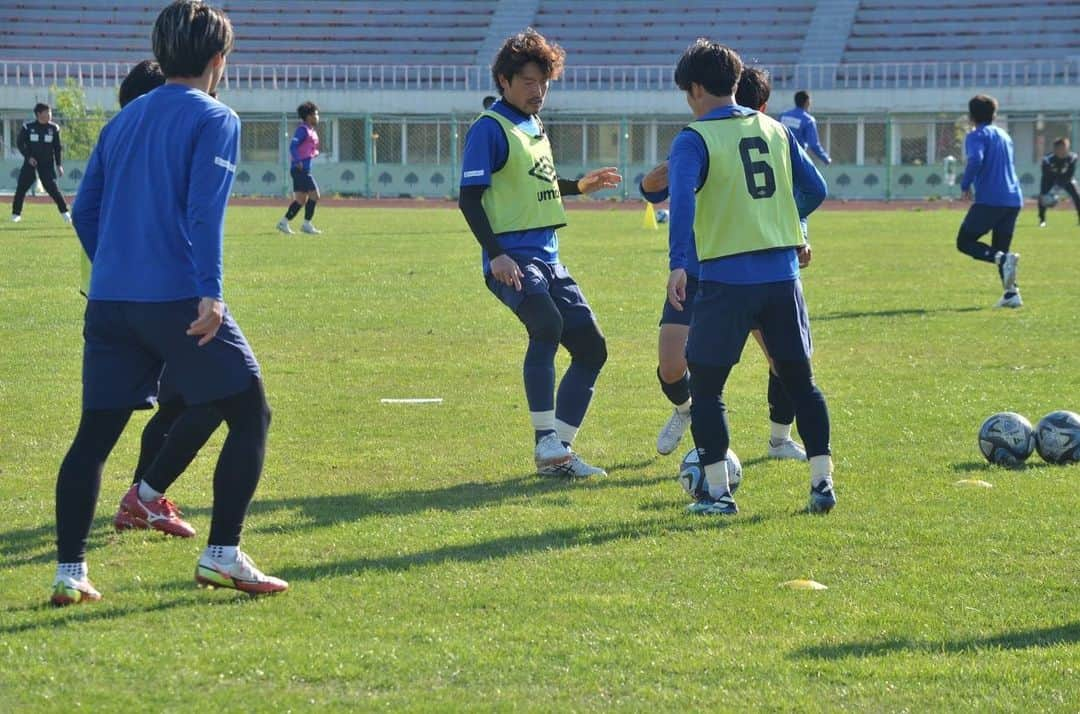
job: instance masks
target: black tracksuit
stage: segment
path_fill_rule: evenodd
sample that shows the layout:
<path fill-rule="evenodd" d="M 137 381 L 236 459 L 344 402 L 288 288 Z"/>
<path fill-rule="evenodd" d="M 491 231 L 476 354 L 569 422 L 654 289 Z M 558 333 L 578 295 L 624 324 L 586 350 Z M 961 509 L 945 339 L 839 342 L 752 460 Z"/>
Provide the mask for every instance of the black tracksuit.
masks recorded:
<path fill-rule="evenodd" d="M 54 123 L 42 124 L 35 120 L 24 124 L 17 139 L 17 148 L 24 157 L 24 162 L 20 172 L 12 206 L 12 215 L 21 215 L 25 195 L 34 182 L 36 173 L 47 193 L 52 197 L 61 213 L 66 213 L 68 209 L 66 202 L 56 183 L 57 167 L 62 166 L 62 148 L 59 127 Z M 31 158 L 36 162 L 36 167 L 30 163 Z"/>
<path fill-rule="evenodd" d="M 1044 222 L 1047 209 L 1040 197 L 1051 191 L 1055 186 L 1064 189 L 1070 196 L 1079 215 L 1080 215 L 1080 197 L 1073 179 L 1075 172 L 1078 158 L 1076 153 L 1069 152 L 1064 158 L 1059 158 L 1053 153 L 1047 154 L 1042 161 L 1041 166 L 1042 171 L 1040 188 L 1039 215 L 1040 222 Z"/>

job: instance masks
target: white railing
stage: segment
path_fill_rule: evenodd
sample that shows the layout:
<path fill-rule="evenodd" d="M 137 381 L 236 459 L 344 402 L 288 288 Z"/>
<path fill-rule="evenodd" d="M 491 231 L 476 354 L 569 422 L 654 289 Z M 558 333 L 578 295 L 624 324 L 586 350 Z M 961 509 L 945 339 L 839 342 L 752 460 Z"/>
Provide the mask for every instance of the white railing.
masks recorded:
<path fill-rule="evenodd" d="M 765 65 L 772 75 L 773 89 L 893 89 L 1071 85 L 1080 85 L 1080 59 L 1074 57 L 1054 60 L 1025 60 L 784 65 Z M 493 90 L 489 68 L 482 66 L 448 65 L 404 65 L 232 64 L 227 67 L 225 86 L 233 89 L 454 90 L 484 92 Z M 61 84 L 72 78 L 84 87 L 117 87 L 130 68 L 130 62 L 76 62 L 0 60 L 0 85 L 34 87 Z M 565 90 L 621 91 L 632 90 L 675 91 L 672 65 L 569 66 L 556 87 Z"/>

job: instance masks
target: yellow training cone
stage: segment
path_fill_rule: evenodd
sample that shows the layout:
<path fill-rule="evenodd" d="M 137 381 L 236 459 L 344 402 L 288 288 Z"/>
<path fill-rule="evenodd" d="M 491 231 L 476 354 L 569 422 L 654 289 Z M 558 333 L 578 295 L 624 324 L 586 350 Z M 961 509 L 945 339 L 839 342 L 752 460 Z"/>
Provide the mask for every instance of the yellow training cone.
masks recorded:
<path fill-rule="evenodd" d="M 827 586 L 816 581 L 804 579 L 797 579 L 781 583 L 780 587 L 784 587 L 789 589 L 806 590 L 826 590 Z"/>
<path fill-rule="evenodd" d="M 642 227 L 646 229 L 658 230 L 658 226 L 655 212 L 653 204 L 646 202 L 645 205 L 645 212 L 642 221 Z"/>
<path fill-rule="evenodd" d="M 955 486 L 985 488 L 993 488 L 992 484 L 984 480 L 978 479 L 962 479 L 955 482 Z"/>

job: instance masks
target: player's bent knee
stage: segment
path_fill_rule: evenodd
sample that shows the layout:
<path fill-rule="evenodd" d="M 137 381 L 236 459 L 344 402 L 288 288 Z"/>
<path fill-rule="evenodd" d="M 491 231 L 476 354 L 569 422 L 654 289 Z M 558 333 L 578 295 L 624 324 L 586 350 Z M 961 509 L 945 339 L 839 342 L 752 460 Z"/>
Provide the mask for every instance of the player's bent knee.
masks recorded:
<path fill-rule="evenodd" d="M 685 360 L 661 361 L 658 368 L 658 376 L 661 381 L 667 384 L 673 384 L 682 380 L 685 375 L 687 370 Z"/>
<path fill-rule="evenodd" d="M 607 361 L 606 339 L 594 324 L 571 330 L 564 334 L 562 342 L 570 353 L 573 362 L 599 371 Z"/>

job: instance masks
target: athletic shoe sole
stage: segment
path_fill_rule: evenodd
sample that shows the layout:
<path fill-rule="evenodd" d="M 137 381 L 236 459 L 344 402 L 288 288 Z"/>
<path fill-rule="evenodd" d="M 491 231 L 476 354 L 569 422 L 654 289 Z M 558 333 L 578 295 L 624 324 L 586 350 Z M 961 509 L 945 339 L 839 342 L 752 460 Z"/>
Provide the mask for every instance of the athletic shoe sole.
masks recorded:
<path fill-rule="evenodd" d="M 201 587 L 233 589 L 251 595 L 258 595 L 273 594 L 286 591 L 288 587 L 287 582 L 277 579 L 252 582 L 239 580 L 213 569 L 199 564 L 196 569 L 195 574 L 196 583 Z"/>

